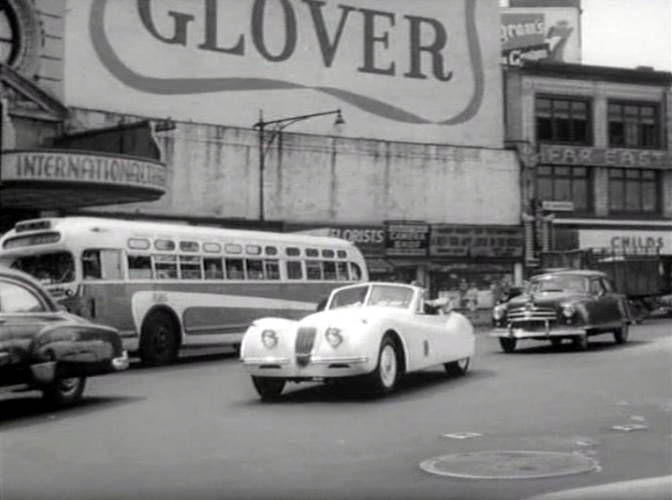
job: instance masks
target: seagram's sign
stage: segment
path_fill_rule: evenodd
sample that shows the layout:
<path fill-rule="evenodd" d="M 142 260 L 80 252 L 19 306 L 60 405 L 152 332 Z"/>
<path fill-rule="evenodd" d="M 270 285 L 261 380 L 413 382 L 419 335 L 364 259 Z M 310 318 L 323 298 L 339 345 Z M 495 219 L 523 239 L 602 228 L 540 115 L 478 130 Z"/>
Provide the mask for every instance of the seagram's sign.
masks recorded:
<path fill-rule="evenodd" d="M 347 123 L 344 135 L 375 136 L 470 144 L 497 145 L 501 142 L 499 51 L 499 9 L 496 0 L 407 1 L 399 0 L 152 0 L 72 0 L 66 35 L 66 100 L 68 105 L 250 127 L 262 108 L 267 119 L 342 107 Z M 314 132 L 317 121 L 308 127 Z"/>

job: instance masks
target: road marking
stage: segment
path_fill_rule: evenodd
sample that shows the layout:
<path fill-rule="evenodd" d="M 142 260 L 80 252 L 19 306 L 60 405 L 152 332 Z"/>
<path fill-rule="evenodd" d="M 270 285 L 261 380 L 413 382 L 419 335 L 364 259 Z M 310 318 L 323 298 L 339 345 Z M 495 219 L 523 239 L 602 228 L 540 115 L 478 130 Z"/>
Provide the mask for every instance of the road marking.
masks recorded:
<path fill-rule="evenodd" d="M 611 427 L 611 429 L 624 432 L 629 432 L 637 430 L 644 430 L 648 429 L 648 426 L 641 424 L 625 424 L 623 425 L 616 425 Z"/>
<path fill-rule="evenodd" d="M 454 433 L 442 434 L 442 436 L 447 438 L 454 439 L 465 439 L 479 437 L 483 436 L 483 434 L 474 432 L 457 432 L 459 433 Z"/>

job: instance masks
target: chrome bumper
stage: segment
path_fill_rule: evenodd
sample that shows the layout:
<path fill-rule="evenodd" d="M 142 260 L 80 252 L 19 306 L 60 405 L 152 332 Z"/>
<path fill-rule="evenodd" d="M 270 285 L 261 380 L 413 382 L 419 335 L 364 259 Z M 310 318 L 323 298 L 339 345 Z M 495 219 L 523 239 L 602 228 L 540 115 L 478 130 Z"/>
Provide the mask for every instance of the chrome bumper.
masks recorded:
<path fill-rule="evenodd" d="M 116 371 L 120 371 L 128 369 L 130 365 L 130 363 L 127 351 L 124 350 L 121 357 L 114 358 L 111 362 L 112 367 Z"/>
<path fill-rule="evenodd" d="M 527 330 L 523 328 L 519 328 L 512 324 L 505 328 L 494 328 L 488 335 L 492 337 L 519 338 L 543 338 L 562 337 L 584 335 L 586 331 L 582 328 L 574 327 L 559 327 L 551 328 L 547 322 L 544 329 L 545 330 Z"/>
<path fill-rule="evenodd" d="M 308 365 L 336 364 L 340 363 L 347 364 L 360 364 L 369 362 L 369 358 L 363 356 L 361 357 L 311 357 Z M 241 359 L 241 362 L 246 365 L 278 365 L 282 366 L 289 365 L 291 362 L 290 358 L 284 357 L 252 357 Z"/>

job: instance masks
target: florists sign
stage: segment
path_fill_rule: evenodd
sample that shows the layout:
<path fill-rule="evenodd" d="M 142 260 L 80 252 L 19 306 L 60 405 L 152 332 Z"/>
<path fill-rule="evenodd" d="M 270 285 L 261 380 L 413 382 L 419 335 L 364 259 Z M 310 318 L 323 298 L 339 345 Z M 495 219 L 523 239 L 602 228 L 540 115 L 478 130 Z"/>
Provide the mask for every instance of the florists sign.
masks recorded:
<path fill-rule="evenodd" d="M 387 138 L 434 140 L 490 145 L 499 143 L 501 98 L 497 30 L 499 15 L 497 2 L 486 0 L 454 0 L 446 3 L 433 0 L 352 0 L 338 3 L 315 0 L 80 0 L 71 2 L 66 35 L 66 100 L 69 105 L 91 108 L 249 127 L 256 119 L 260 107 L 269 118 L 343 107 L 347 122 L 346 135 L 381 136 Z M 88 41 L 80 35 L 88 31 Z"/>

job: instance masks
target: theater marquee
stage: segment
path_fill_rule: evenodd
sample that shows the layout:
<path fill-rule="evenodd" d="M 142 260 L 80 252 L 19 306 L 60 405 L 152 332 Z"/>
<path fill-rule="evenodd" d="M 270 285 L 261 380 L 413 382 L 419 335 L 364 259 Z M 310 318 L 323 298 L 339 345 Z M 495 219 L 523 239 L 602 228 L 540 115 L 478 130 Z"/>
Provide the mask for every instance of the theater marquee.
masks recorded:
<path fill-rule="evenodd" d="M 501 146 L 501 82 L 498 39 L 499 11 L 497 2 L 486 0 L 456 0 L 442 3 L 435 0 L 352 0 L 340 2 L 309 0 L 84 0 L 70 3 L 66 36 L 66 103 L 71 106 L 219 124 L 251 127 L 262 108 L 267 119 L 341 108 L 347 122 L 341 133 L 348 136 L 492 146 Z M 329 119 L 294 124 L 292 130 L 334 134 Z"/>

